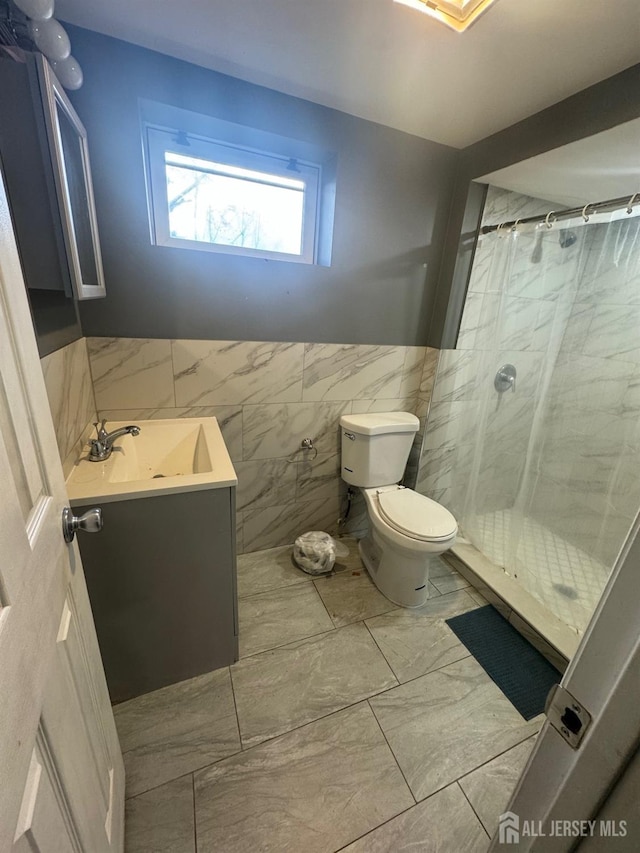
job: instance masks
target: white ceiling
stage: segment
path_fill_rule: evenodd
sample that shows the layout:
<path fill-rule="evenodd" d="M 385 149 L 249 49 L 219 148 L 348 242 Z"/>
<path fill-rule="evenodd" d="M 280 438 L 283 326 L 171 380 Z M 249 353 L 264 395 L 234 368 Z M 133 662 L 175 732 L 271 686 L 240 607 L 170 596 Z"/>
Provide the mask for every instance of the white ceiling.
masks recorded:
<path fill-rule="evenodd" d="M 570 207 L 631 195 L 640 191 L 640 118 L 606 131 L 547 152 L 484 176 L 478 180 L 497 186 L 537 198 L 545 199 Z"/>
<path fill-rule="evenodd" d="M 640 6 L 637 0 L 498 0 L 466 33 L 457 34 L 426 15 L 392 0 L 180 0 L 56 0 L 56 15 L 64 20 L 389 126 L 456 147 L 464 147 L 640 61 Z"/>

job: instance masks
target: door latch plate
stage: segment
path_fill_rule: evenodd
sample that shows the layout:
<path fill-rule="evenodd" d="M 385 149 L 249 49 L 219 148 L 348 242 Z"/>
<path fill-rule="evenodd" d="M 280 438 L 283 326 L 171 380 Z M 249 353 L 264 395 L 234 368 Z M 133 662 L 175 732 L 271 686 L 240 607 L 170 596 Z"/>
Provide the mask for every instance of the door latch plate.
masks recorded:
<path fill-rule="evenodd" d="M 591 715 L 565 688 L 558 684 L 553 686 L 547 698 L 545 706 L 545 713 L 551 724 L 574 750 L 578 748 L 591 722 Z"/>

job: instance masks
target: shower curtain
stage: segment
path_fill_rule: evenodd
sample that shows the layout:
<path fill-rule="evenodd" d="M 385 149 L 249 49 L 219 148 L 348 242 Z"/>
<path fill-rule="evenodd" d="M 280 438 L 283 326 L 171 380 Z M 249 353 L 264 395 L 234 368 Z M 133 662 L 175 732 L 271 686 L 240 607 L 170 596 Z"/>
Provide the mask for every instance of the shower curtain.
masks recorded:
<path fill-rule="evenodd" d="M 475 292 L 468 297 L 461 334 L 473 333 L 473 432 L 464 485 L 458 487 L 456 502 L 463 536 L 519 582 L 561 620 L 578 631 L 584 630 L 640 503 L 640 287 L 640 218 L 621 213 L 492 233 L 482 238 L 483 274 L 475 279 Z M 514 388 L 498 393 L 493 382 L 497 371 L 507 364 L 516 368 Z"/>

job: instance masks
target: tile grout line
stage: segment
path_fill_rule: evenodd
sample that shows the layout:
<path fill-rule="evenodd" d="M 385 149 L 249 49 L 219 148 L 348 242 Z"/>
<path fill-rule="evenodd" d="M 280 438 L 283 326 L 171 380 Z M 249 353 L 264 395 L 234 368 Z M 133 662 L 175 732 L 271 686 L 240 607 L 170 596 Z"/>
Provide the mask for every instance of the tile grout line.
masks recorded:
<path fill-rule="evenodd" d="M 243 743 L 242 734 L 240 724 L 236 698 L 234 685 L 233 680 L 233 676 L 231 672 L 231 666 L 228 666 L 229 672 L 230 684 L 234 706 L 237 727 L 238 729 L 238 737 L 240 745 L 240 751 L 244 750 Z"/>
<path fill-rule="evenodd" d="M 316 581 L 312 579 L 313 586 L 316 593 L 320 599 L 322 603 L 324 609 L 336 630 L 340 627 L 347 627 L 345 626 L 337 626 L 322 596 L 318 590 L 316 585 Z"/>
<path fill-rule="evenodd" d="M 158 784 L 137 793 L 131 796 L 125 796 L 125 802 L 132 801 L 137 799 L 168 784 L 175 782 L 188 776 L 195 776 L 195 773 L 211 765 L 204 765 L 206 766 L 193 769 L 172 778 L 166 780 Z M 240 754 L 239 752 L 233 754 Z M 216 761 L 211 764 L 217 763 Z"/>
<path fill-rule="evenodd" d="M 293 640 L 281 644 L 257 651 L 245 656 L 241 656 L 235 663 L 239 663 L 250 658 L 257 657 L 267 652 L 281 648 L 310 639 L 334 632 L 350 626 L 364 622 L 366 627 L 370 634 L 371 634 L 369 627 L 366 623 L 367 620 L 389 615 L 390 613 L 402 612 L 402 608 L 394 606 L 394 608 L 385 612 L 371 616 L 367 616 L 344 625 L 336 626 L 334 623 L 332 628 L 325 631 L 322 631 Z M 432 670 L 429 670 L 403 682 L 397 676 L 393 668 L 380 648 L 372 635 L 370 635 L 380 650 L 385 660 L 398 680 L 398 686 L 410 683 L 418 678 L 422 677 L 445 667 L 452 663 L 459 662 L 457 661 L 451 661 L 448 663 L 437 667 Z M 466 591 L 467 590 L 456 590 L 437 596 L 438 599 L 443 598 L 447 596 Z M 465 657 L 472 656 L 470 652 L 457 660 L 461 660 Z M 244 597 L 248 598 L 249 596 Z"/>
<path fill-rule="evenodd" d="M 326 719 L 334 714 L 356 707 L 358 705 L 380 697 L 391 691 L 409 684 L 418 679 L 439 671 L 447 667 L 460 662 L 468 657 L 472 657 L 469 653 L 462 658 L 455 661 L 451 661 L 435 669 L 417 676 L 405 682 L 399 682 L 396 684 L 374 693 L 363 699 L 359 699 L 355 701 L 322 715 L 314 719 L 303 722 L 285 731 L 266 738 L 258 743 L 254 744 L 231 755 L 218 760 L 224 760 L 224 758 L 228 758 L 238 754 L 241 752 L 245 752 L 263 744 L 274 740 L 313 723 L 321 720 Z M 391 671 L 396 679 L 395 673 L 389 664 Z M 533 735 L 528 735 L 524 740 L 527 739 Z M 342 629 L 333 629 L 337 631 Z M 327 635 L 332 632 L 326 632 Z M 217 761 L 211 763 L 218 763 Z M 357 624 L 356 622 L 351 624 Z M 488 759 L 489 761 L 494 759 Z"/>
<path fill-rule="evenodd" d="M 275 740 L 300 729 L 333 715 L 347 710 L 365 702 L 368 703 L 375 718 L 375 713 L 371 707 L 370 700 L 383 695 L 388 692 L 418 679 L 426 676 L 443 669 L 472 655 L 468 654 L 456 661 L 451 661 L 417 676 L 404 682 L 399 682 L 396 674 L 372 635 L 368 625 L 366 625 L 366 619 L 361 619 L 349 624 L 354 625 L 360 622 L 364 622 L 368 632 L 372 638 L 376 646 L 380 651 L 383 658 L 386 662 L 394 676 L 398 680 L 398 684 L 392 686 L 373 694 L 365 699 L 361 699 L 344 706 L 312 720 L 305 722 L 286 731 L 273 736 L 250 746 L 245 749 L 242 744 L 237 706 L 235 695 L 235 690 L 233 684 L 233 677 L 229 666 L 230 685 L 232 690 L 232 694 L 234 702 L 234 707 L 238 728 L 238 732 L 240 744 L 240 749 L 228 755 L 200 767 L 195 768 L 189 772 L 193 775 L 207 768 L 215 765 L 222 761 L 235 757 L 261 745 Z M 319 636 L 323 634 L 327 635 L 340 630 L 349 626 L 345 626 L 335 627 L 327 631 L 312 635 L 287 643 L 268 649 L 263 650 L 247 657 L 256 657 L 263 653 L 295 643 L 299 642 Z M 539 731 L 528 735 L 521 740 L 486 761 L 469 771 L 463 776 L 458 778 L 463 778 L 483 766 L 489 763 L 530 738 L 538 735 Z M 161 783 L 143 791 L 139 792 L 132 797 L 126 799 L 133 799 L 172 781 L 176 779 L 181 778 L 189 774 L 182 774 L 179 776 L 165 780 Z M 451 592 L 438 597 L 442 597 L 464 591 L 465 590 L 452 590 Z M 387 611 L 388 614 L 396 611 Z M 381 727 L 376 717 L 379 727 Z M 385 741 L 388 743 L 385 735 Z M 394 753 L 394 759 L 397 761 Z M 366 617 L 369 618 L 376 618 L 374 617 Z M 244 657 L 239 660 L 244 660 Z M 195 777 L 194 782 L 195 785 Z"/>
<path fill-rule="evenodd" d="M 480 817 L 466 793 L 460 784 L 458 779 L 452 783 L 459 789 L 471 808 L 473 812 L 490 841 L 491 837 L 488 832 L 488 831 Z"/>
<path fill-rule="evenodd" d="M 372 706 L 371 705 L 370 700 L 366 700 L 369 708 L 374 718 L 391 754 L 414 801 L 414 805 L 417 805 L 417 800 L 409 783 L 401 766 L 395 753 L 392 748 Z"/>
<path fill-rule="evenodd" d="M 361 699 L 356 702 L 342 708 L 337 709 L 315 720 L 308 721 L 287 731 L 250 746 L 245 750 L 240 750 L 201 767 L 196 768 L 173 779 L 169 779 L 164 782 L 145 791 L 143 791 L 127 799 L 134 799 L 140 796 L 185 776 L 202 772 L 225 761 L 247 755 L 250 751 L 261 747 L 268 743 L 273 742 L 295 732 L 336 715 L 361 705 L 368 705 L 368 699 Z"/>
<path fill-rule="evenodd" d="M 335 853 L 340 853 L 345 850 L 351 845 L 369 836 L 384 826 L 388 824 L 397 818 L 413 810 L 419 803 L 415 803 L 406 809 L 405 809 L 374 827 L 358 837 L 353 839 L 346 844 L 336 850 Z"/>
<path fill-rule="evenodd" d="M 272 587 L 253 593 L 238 596 L 238 601 L 255 597 L 280 590 L 287 589 L 307 583 L 312 583 L 315 585 L 316 580 L 311 576 L 298 578 L 294 583 L 285 584 Z M 441 598 L 459 592 L 464 592 L 475 588 L 469 584 L 467 587 L 457 588 L 444 593 L 440 593 L 427 599 L 427 603 L 437 598 Z M 360 620 L 354 621 L 362 621 L 396 611 L 401 611 L 405 609 L 389 601 L 390 605 L 390 609 L 377 614 L 364 617 Z M 341 577 L 335 573 L 318 576 L 318 580 L 333 577 Z M 237 556 L 242 557 L 251 554 L 259 553 L 259 550 L 254 552 L 246 552 Z M 281 548 L 288 548 L 293 546 L 287 545 L 285 546 L 275 546 Z M 473 601 L 478 607 L 485 606 Z"/>
<path fill-rule="evenodd" d="M 313 720 L 302 723 L 286 731 L 268 738 L 256 744 L 251 745 L 245 749 L 242 748 L 221 758 L 175 777 L 166 780 L 143 791 L 137 793 L 131 797 L 125 799 L 134 799 L 140 796 L 190 774 L 194 775 L 208 768 L 230 759 L 235 758 L 263 745 L 274 741 L 296 731 L 337 714 L 366 703 L 371 707 L 370 702 L 373 699 L 378 698 L 386 693 L 410 683 L 418 679 L 439 671 L 466 658 L 462 658 L 457 661 L 450 662 L 436 669 L 430 671 L 414 678 L 406 682 L 402 682 L 364 699 L 359 700 L 343 707 L 339 708 Z M 538 737 L 540 731 L 529 734 L 525 737 L 471 770 L 458 779 L 463 779 L 477 770 L 482 767 L 533 737 Z M 451 784 L 459 780 L 455 779 L 428 795 L 429 797 Z M 376 716 L 376 721 L 381 729 L 381 727 Z M 372 712 L 375 718 L 375 712 L 371 708 Z M 472 657 L 470 654 L 464 657 Z M 422 802 L 425 800 L 418 800 L 417 802 Z"/>
<path fill-rule="evenodd" d="M 519 741 L 513 744 L 506 749 L 480 764 L 476 767 L 456 779 L 455 781 L 459 782 L 467 777 L 471 775 L 479 769 L 485 766 L 495 760 L 505 755 L 513 749 L 521 745 L 533 737 L 537 739 L 541 731 L 539 730 L 531 734 Z"/>
<path fill-rule="evenodd" d="M 397 685 L 398 687 L 401 683 L 397 674 L 391 663 L 386 657 L 382 649 L 377 642 L 368 625 L 366 619 L 363 621 L 366 628 L 371 638 L 386 662 L 397 681 Z M 388 612 L 394 612 L 393 610 Z M 370 618 L 376 618 L 375 616 Z"/>
<path fill-rule="evenodd" d="M 174 356 L 174 347 L 175 339 L 170 339 L 169 342 L 170 351 L 171 367 L 171 382 L 173 402 L 173 407 L 177 409 L 176 395 L 176 391 L 175 382 L 176 376 Z"/>
<path fill-rule="evenodd" d="M 241 661 L 249 659 L 270 651 L 285 647 L 294 643 L 300 642 L 334 632 L 338 630 L 334 624 L 332 628 L 312 634 L 274 646 L 271 646 L 267 648 L 261 649 L 246 655 L 241 655 L 236 663 L 240 663 Z"/>
<path fill-rule="evenodd" d="M 207 764 L 196 767 L 191 770 L 174 777 L 167 779 L 160 783 L 126 798 L 131 800 L 190 774 L 194 775 L 201 772 L 222 762 L 248 753 L 252 750 L 279 739 L 322 720 L 369 702 L 369 699 L 402 685 L 395 685 L 373 696 L 358 700 L 345 706 L 332 711 L 316 719 L 304 722 L 286 731 L 268 738 L 257 744 L 253 744 L 245 749 L 240 749 Z"/>
<path fill-rule="evenodd" d="M 373 636 L 369 627 L 366 623 L 367 619 L 371 619 L 402 611 L 399 607 L 384 613 L 366 617 L 347 624 L 342 626 L 335 626 L 329 630 L 310 635 L 253 653 L 244 657 L 240 657 L 237 663 L 250 658 L 257 657 L 267 652 L 305 641 L 305 640 L 339 631 L 343 628 L 363 622 L 369 633 L 398 682 L 397 684 L 378 693 L 376 696 L 395 688 L 412 682 L 431 673 L 442 669 L 467 657 L 472 657 L 472 654 L 467 650 L 466 654 L 454 661 L 450 661 L 404 681 L 400 680 L 392 666 L 389 662 L 384 653 Z M 443 598 L 449 595 L 453 595 L 460 592 L 465 592 L 465 590 L 454 590 L 449 593 L 441 594 L 438 598 Z M 357 702 L 352 704 L 344 707 L 351 707 Z"/>
<path fill-rule="evenodd" d="M 197 853 L 198 848 L 197 835 L 197 825 L 196 802 L 195 779 L 195 775 L 192 771 L 191 775 L 192 779 L 193 812 L 193 825 L 194 847 L 194 853 Z"/>
<path fill-rule="evenodd" d="M 281 586 L 270 586 L 269 589 L 264 589 L 260 592 L 252 592 L 247 595 L 238 595 L 238 601 L 244 601 L 245 598 L 254 598 L 258 595 L 263 595 L 268 592 L 276 592 L 280 589 L 289 589 L 293 586 L 302 586 L 303 583 L 313 583 L 310 577 L 308 578 L 300 578 L 294 583 L 284 584 Z M 239 557 L 244 557 L 246 554 L 238 554 Z M 258 552 L 248 551 L 248 554 L 256 553 Z"/>

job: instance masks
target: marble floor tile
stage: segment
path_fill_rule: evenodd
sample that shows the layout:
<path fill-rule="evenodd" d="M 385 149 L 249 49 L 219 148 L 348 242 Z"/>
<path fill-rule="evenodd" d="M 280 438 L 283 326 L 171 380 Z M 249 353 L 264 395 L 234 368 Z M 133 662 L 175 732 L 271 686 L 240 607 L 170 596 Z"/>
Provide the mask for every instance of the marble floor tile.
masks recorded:
<path fill-rule="evenodd" d="M 498 818 L 506 809 L 511 796 L 535 743 L 535 738 L 529 738 L 461 779 L 459 783 L 489 835 L 492 836 L 498 827 Z"/>
<path fill-rule="evenodd" d="M 314 581 L 315 586 L 323 601 L 335 626 L 339 627 L 397 609 L 396 605 L 379 592 L 363 566 L 353 569 L 348 569 Z"/>
<path fill-rule="evenodd" d="M 429 561 L 429 578 L 442 577 L 448 577 L 455 573 L 454 568 L 444 559 L 440 556 L 436 556 Z"/>
<path fill-rule="evenodd" d="M 169 686 L 118 705 L 113 709 L 125 764 L 128 796 L 133 796 L 235 753 L 241 749 L 229 670 L 226 668 Z"/>
<path fill-rule="evenodd" d="M 428 595 L 429 599 L 440 596 L 442 594 L 434 584 L 430 581 L 428 581 Z"/>
<path fill-rule="evenodd" d="M 195 853 L 193 776 L 189 774 L 131 799 L 126 802 L 125 827 L 125 853 Z"/>
<path fill-rule="evenodd" d="M 341 853 L 482 853 L 488 849 L 489 839 L 476 815 L 458 786 L 454 783 L 431 796 L 342 850 Z"/>
<path fill-rule="evenodd" d="M 399 763 L 416 799 L 421 800 L 500 754 L 538 731 L 541 724 L 540 717 L 526 722 L 475 660 L 468 657 L 368 700 Z"/>
<path fill-rule="evenodd" d="M 284 589 L 278 589 L 240 599 L 238 604 L 240 656 L 243 657 L 331 630 L 334 626 L 313 584 L 300 584 Z"/>
<path fill-rule="evenodd" d="M 470 587 L 469 582 L 459 573 L 446 564 L 443 560 L 438 560 L 434 565 L 430 567 L 429 575 L 430 581 L 437 590 L 442 594 L 446 594 L 453 591 Z"/>
<path fill-rule="evenodd" d="M 431 599 L 421 608 L 401 609 L 367 620 L 366 624 L 375 640 L 400 682 L 405 682 L 468 656 L 469 652 L 444 621 L 449 618 L 476 608 L 476 603 L 462 590 Z"/>
<path fill-rule="evenodd" d="M 196 827 L 199 853 L 247 853 L 252 850 L 267 853 L 332 853 L 413 805 L 414 801 L 369 707 L 364 704 L 331 715 L 203 770 L 195 775 Z"/>
<path fill-rule="evenodd" d="M 306 582 L 311 583 L 312 578 L 294 565 L 292 555 L 292 546 L 287 545 L 266 550 L 240 555 L 237 560 L 237 575 L 238 597 L 241 598 L 275 589 Z"/>
<path fill-rule="evenodd" d="M 397 681 L 383 656 L 364 625 L 360 623 L 268 651 L 240 661 L 232 667 L 231 672 L 243 747 L 251 746 L 346 707 L 397 685 Z"/>
<path fill-rule="evenodd" d="M 334 568 L 334 572 L 339 575 L 355 571 L 366 572 L 359 551 L 359 539 L 354 536 L 348 534 L 334 537 L 342 548 L 346 548 L 348 552 L 346 555 L 337 554 Z M 358 513 L 358 506 L 352 508 L 349 518 L 351 519 L 354 513 Z"/>

